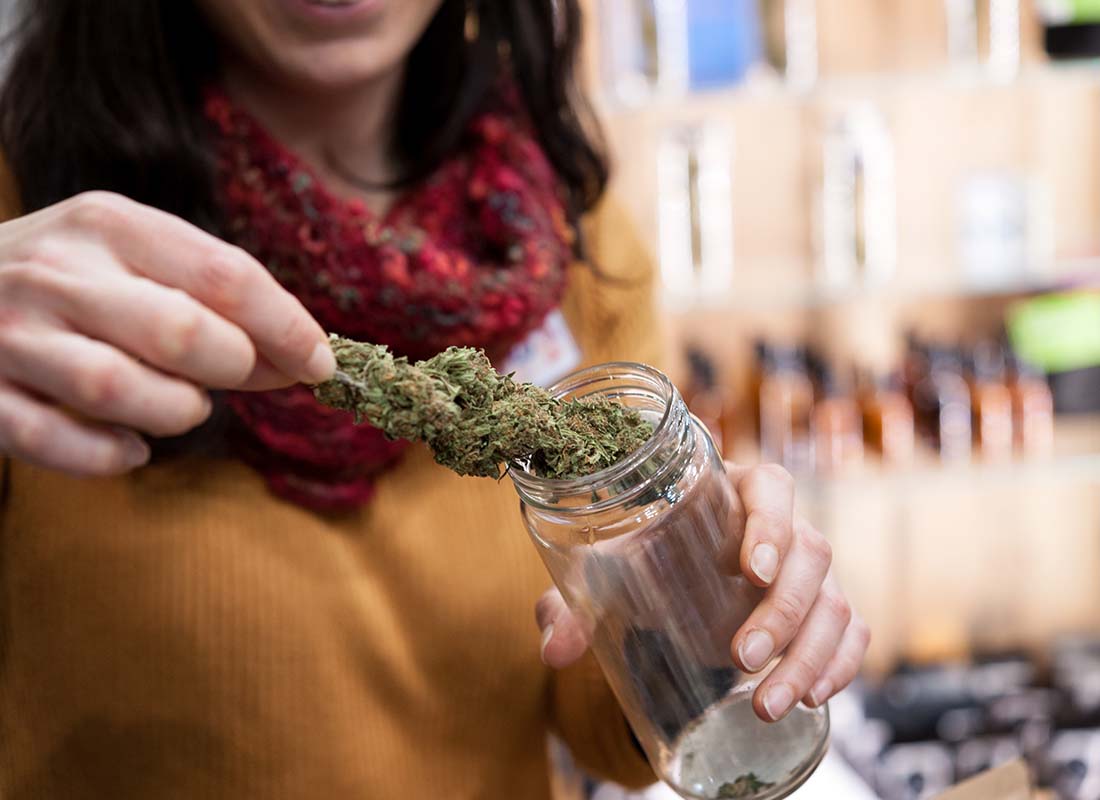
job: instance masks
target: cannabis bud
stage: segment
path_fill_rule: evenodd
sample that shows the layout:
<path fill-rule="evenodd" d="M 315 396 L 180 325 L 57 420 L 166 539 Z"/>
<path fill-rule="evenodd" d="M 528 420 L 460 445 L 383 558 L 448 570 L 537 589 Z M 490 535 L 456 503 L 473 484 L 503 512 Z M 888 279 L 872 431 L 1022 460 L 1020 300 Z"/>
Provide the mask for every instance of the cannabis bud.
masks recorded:
<path fill-rule="evenodd" d="M 749 798 L 764 790 L 773 788 L 775 784 L 761 781 L 752 771 L 731 782 L 722 783 L 716 796 L 717 800 L 722 800 L 728 798 Z"/>
<path fill-rule="evenodd" d="M 603 398 L 586 401 L 560 401 L 540 387 L 514 381 L 511 376 L 498 374 L 482 350 L 452 347 L 427 360 L 414 363 L 393 356 L 385 346 L 360 343 L 332 335 L 331 343 L 338 367 L 336 378 L 314 388 L 317 399 L 328 406 L 353 412 L 357 422 L 367 421 L 393 439 L 422 440 L 433 450 L 437 462 L 461 475 L 500 477 L 501 465 L 522 459 L 539 476 L 552 479 L 570 479 L 586 476 L 615 464 L 640 447 L 653 434 L 653 428 L 636 411 Z"/>

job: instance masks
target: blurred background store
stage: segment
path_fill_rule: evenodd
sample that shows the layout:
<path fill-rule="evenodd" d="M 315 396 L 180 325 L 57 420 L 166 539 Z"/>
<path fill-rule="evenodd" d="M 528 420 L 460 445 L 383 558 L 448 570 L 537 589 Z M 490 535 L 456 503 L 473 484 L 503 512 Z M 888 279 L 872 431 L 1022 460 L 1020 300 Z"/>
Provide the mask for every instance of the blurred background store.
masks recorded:
<path fill-rule="evenodd" d="M 833 704 L 833 751 L 846 759 L 836 780 L 860 779 L 862 788 L 804 788 L 795 797 L 921 799 L 997 762 L 1023 757 L 1054 797 L 1100 799 L 1100 0 L 590 0 L 588 75 L 614 152 L 617 190 L 659 262 L 667 326 L 679 385 L 730 458 L 781 460 L 798 476 L 805 509 L 834 543 L 836 571 L 875 634 L 863 684 Z M 622 796 L 563 780 L 563 796 Z"/>

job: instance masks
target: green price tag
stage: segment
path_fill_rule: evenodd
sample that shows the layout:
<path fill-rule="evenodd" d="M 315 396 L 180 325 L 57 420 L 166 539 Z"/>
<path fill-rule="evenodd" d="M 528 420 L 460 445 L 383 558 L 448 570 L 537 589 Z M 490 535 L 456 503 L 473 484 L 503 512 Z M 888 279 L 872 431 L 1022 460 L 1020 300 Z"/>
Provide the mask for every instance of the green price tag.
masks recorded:
<path fill-rule="evenodd" d="M 1006 325 L 1014 349 L 1022 359 L 1047 372 L 1062 372 L 1100 365 L 1100 291 L 1079 291 L 1070 293 L 1045 295 L 1014 304 L 1007 312 Z"/>

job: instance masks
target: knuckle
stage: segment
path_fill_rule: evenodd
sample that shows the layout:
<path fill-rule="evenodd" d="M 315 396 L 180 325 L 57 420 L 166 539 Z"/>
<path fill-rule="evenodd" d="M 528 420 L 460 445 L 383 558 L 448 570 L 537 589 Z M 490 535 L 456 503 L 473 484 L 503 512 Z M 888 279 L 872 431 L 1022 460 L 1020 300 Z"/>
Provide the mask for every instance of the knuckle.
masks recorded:
<path fill-rule="evenodd" d="M 773 617 L 777 623 L 777 626 L 784 635 L 788 640 L 799 627 L 804 617 L 803 610 L 797 600 L 786 594 L 780 594 L 773 598 L 771 612 Z"/>
<path fill-rule="evenodd" d="M 289 354 L 299 354 L 304 357 L 308 356 L 317 339 L 309 329 L 304 314 L 296 313 L 290 315 L 281 325 L 276 335 L 275 346 L 282 352 Z"/>
<path fill-rule="evenodd" d="M 820 671 L 821 665 L 815 655 L 807 652 L 798 652 L 787 655 L 785 662 L 788 677 L 793 685 L 796 695 L 802 695 L 810 689 L 815 678 Z"/>
<path fill-rule="evenodd" d="M 26 261 L 5 265 L 0 271 L 0 294 L 6 301 L 15 303 L 37 293 L 57 288 L 58 282 L 51 271 L 42 267 L 44 260 L 32 254 Z"/>
<path fill-rule="evenodd" d="M 245 300 L 247 287 L 253 271 L 248 261 L 228 248 L 218 248 L 200 260 L 197 277 L 199 293 L 221 309 L 231 311 L 240 307 Z"/>
<path fill-rule="evenodd" d="M 535 605 L 535 613 L 536 621 L 539 627 L 543 628 L 553 620 L 557 607 L 557 599 L 555 595 L 552 591 L 548 591 L 539 598 Z"/>
<path fill-rule="evenodd" d="M 69 219 L 74 226 L 87 230 L 96 231 L 114 228 L 125 223 L 127 200 L 120 195 L 109 192 L 96 190 L 81 193 L 72 199 L 68 209 Z"/>
<path fill-rule="evenodd" d="M 814 559 L 817 564 L 826 568 L 831 565 L 833 556 L 832 547 L 824 535 L 812 528 L 808 528 L 802 535 L 802 543 L 810 557 Z"/>
<path fill-rule="evenodd" d="M 820 600 L 829 614 L 842 622 L 843 627 L 847 627 L 852 618 L 852 610 L 848 601 L 840 592 L 829 591 L 821 593 Z"/>
<path fill-rule="evenodd" d="M 3 421 L 2 426 L 9 429 L 9 437 L 13 453 L 18 456 L 26 458 L 34 458 L 39 456 L 48 444 L 50 433 L 46 420 L 40 415 L 30 414 L 13 419 L 9 418 Z"/>
<path fill-rule="evenodd" d="M 123 398 L 123 371 L 119 365 L 108 361 L 96 364 L 89 364 L 78 369 L 74 376 L 74 394 L 77 400 L 83 407 L 95 410 L 102 410 Z"/>
<path fill-rule="evenodd" d="M 770 463 L 760 465 L 756 467 L 751 471 L 750 475 L 755 481 L 765 483 L 775 483 L 779 484 L 785 488 L 793 488 L 795 484 L 794 477 L 789 471 L 779 464 Z"/>
<path fill-rule="evenodd" d="M 757 509 L 750 514 L 754 521 L 754 527 L 758 526 L 765 538 L 774 541 L 787 541 L 791 529 L 790 520 L 780 513 L 770 509 Z"/>
<path fill-rule="evenodd" d="M 858 618 L 853 621 L 853 632 L 858 642 L 864 651 L 868 648 L 872 639 L 872 632 L 868 624 L 862 618 Z"/>
<path fill-rule="evenodd" d="M 25 243 L 18 251 L 24 259 L 28 274 L 22 276 L 31 280 L 42 279 L 46 271 L 42 269 L 43 266 L 58 269 L 65 267 L 71 260 L 71 247 L 59 237 L 51 235 L 37 236 L 31 241 Z"/>
<path fill-rule="evenodd" d="M 21 292 L 7 285 L 0 280 L 0 320 L 0 341 L 10 343 L 18 334 L 26 322 L 25 304 L 20 296 Z"/>
<path fill-rule="evenodd" d="M 187 309 L 178 312 L 166 318 L 159 328 L 156 340 L 156 351 L 159 358 L 171 362 L 181 359 L 195 351 L 201 331 L 202 325 L 201 315 L 195 310 Z"/>

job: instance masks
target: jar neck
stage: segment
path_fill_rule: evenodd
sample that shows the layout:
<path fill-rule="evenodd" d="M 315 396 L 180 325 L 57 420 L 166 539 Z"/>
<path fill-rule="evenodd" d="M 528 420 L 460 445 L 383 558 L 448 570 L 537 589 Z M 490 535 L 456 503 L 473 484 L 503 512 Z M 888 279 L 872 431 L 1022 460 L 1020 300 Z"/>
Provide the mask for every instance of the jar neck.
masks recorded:
<path fill-rule="evenodd" d="M 661 491 L 692 457 L 698 443 L 690 414 L 678 391 L 664 374 L 654 368 L 637 363 L 622 362 L 601 365 L 573 373 L 549 389 L 556 399 L 582 401 L 603 398 L 634 409 L 655 426 L 653 434 L 642 447 L 618 463 L 592 475 L 570 480 L 552 480 L 543 478 L 532 472 L 522 463 L 510 464 L 509 473 L 523 502 L 530 506 L 572 513 L 590 513 L 628 502 L 640 494 Z"/>

